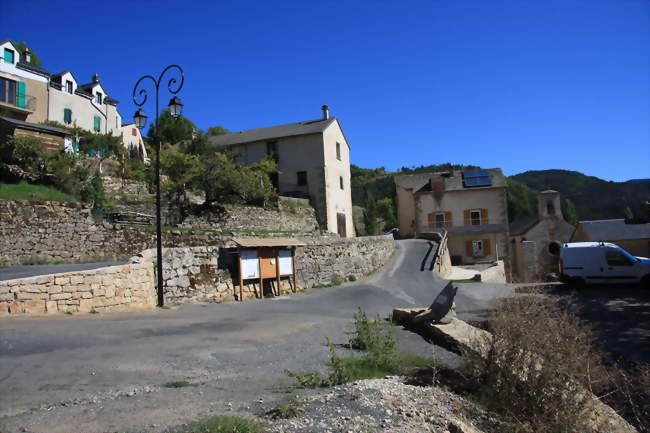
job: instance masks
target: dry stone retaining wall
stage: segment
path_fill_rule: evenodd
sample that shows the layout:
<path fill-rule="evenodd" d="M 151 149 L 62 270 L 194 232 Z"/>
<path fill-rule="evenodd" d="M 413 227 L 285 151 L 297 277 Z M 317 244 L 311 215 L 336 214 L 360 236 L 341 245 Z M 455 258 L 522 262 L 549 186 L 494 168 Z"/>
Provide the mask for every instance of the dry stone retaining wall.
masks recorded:
<path fill-rule="evenodd" d="M 0 263 L 9 265 L 35 261 L 46 262 L 58 261 L 67 262 L 126 259 L 137 253 L 155 245 L 155 232 L 152 227 L 128 226 L 108 223 L 100 217 L 94 217 L 91 209 L 87 204 L 40 201 L 20 201 L 0 200 Z M 247 233 L 237 233 L 236 236 L 255 236 L 255 231 L 263 231 L 263 236 L 287 236 L 287 226 L 282 226 L 286 221 L 278 219 L 280 212 L 264 210 L 259 208 L 239 208 L 242 214 L 247 213 L 246 220 L 248 226 L 238 225 L 247 229 Z M 168 247 L 182 247 L 212 245 L 223 245 L 230 237 L 222 232 L 206 231 L 176 230 L 163 232 L 163 246 Z M 266 231 L 275 217 L 276 221 L 274 228 L 277 232 Z M 322 236 L 317 232 L 303 234 L 309 237 Z M 261 215 L 258 219 L 263 222 L 256 225 L 255 213 Z M 232 212 L 229 217 L 234 221 L 237 219 Z M 232 226 L 226 230 L 235 230 Z M 294 217 L 300 219 L 299 214 Z"/>
<path fill-rule="evenodd" d="M 152 309 L 155 305 L 154 273 L 151 264 L 132 264 L 102 268 L 86 271 L 72 272 L 21 279 L 0 281 L 0 316 L 19 313 L 35 314 L 99 312 L 111 312 L 133 310 Z"/>

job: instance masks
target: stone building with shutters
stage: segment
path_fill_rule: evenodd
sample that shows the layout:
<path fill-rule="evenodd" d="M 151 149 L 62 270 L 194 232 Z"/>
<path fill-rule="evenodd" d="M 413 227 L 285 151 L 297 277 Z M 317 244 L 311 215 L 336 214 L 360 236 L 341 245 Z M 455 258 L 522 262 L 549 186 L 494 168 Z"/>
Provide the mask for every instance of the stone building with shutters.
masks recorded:
<path fill-rule="evenodd" d="M 271 180 L 280 195 L 308 199 L 315 210 L 320 227 L 330 232 L 337 233 L 342 237 L 355 237 L 352 214 L 351 181 L 350 168 L 350 147 L 338 118 L 329 116 L 329 107 L 325 104 L 322 108 L 322 117 L 317 119 L 214 136 L 209 138 L 211 143 L 235 153 L 237 162 L 243 164 L 253 164 L 269 157 L 274 158 L 278 165 L 278 172 Z"/>
<path fill-rule="evenodd" d="M 449 252 L 454 265 L 491 262 L 508 258 L 508 217 L 506 191 L 506 179 L 499 168 L 484 170 L 473 170 L 427 173 L 395 176 L 398 221 L 401 237 L 413 237 L 432 232 L 447 232 Z"/>
<path fill-rule="evenodd" d="M 109 97 L 96 73 L 88 84 L 79 83 L 70 70 L 55 74 L 32 64 L 29 48 L 22 51 L 10 40 L 0 41 L 0 126 L 3 135 L 38 135 L 50 147 L 55 143 L 61 143 L 59 147 L 71 152 L 77 152 L 77 137 L 42 123 L 54 121 L 67 126 L 75 126 L 91 132 L 120 136 L 122 132 L 121 116 L 117 108 L 118 101 Z"/>

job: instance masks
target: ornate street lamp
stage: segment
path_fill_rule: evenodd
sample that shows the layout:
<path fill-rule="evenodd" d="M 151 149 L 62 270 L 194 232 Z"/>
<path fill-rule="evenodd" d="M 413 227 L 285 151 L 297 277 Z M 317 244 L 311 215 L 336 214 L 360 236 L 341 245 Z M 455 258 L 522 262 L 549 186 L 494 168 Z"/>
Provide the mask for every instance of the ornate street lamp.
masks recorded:
<path fill-rule="evenodd" d="M 161 73 L 157 79 L 150 75 L 146 75 L 140 78 L 136 83 L 133 90 L 133 101 L 137 107 L 142 107 L 147 102 L 148 92 L 144 89 L 140 89 L 138 93 L 138 87 L 143 80 L 149 79 L 155 84 L 155 115 L 153 127 L 153 137 L 155 142 L 156 152 L 156 229 L 157 251 L 157 289 L 158 307 L 164 306 L 163 270 L 162 251 L 161 212 L 160 187 L 160 161 L 161 141 L 157 130 L 159 114 L 159 88 L 163 77 L 170 69 L 174 69 L 180 76 L 180 81 L 173 77 L 168 80 L 167 87 L 171 95 L 175 95 L 182 89 L 184 82 L 184 74 L 182 68 L 177 65 L 168 65 Z M 177 96 L 173 96 L 168 106 L 171 115 L 175 118 L 181 115 L 183 105 L 181 101 Z M 138 108 L 134 115 L 134 122 L 139 129 L 143 129 L 147 120 L 147 116 L 141 108 Z M 142 99 L 139 103 L 136 94 Z"/>

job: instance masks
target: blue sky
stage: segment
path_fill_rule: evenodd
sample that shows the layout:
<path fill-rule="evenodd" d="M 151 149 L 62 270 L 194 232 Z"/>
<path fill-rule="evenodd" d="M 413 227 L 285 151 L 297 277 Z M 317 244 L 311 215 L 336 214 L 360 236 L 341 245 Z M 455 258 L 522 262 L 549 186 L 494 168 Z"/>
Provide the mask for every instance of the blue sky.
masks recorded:
<path fill-rule="evenodd" d="M 404 166 L 451 162 L 502 168 L 507 176 L 528 170 L 555 168 L 575 170 L 613 181 L 650 177 L 650 3 L 646 0 L 434 1 L 275 1 L 189 1 L 68 2 L 62 7 L 53 2 L 26 0 L 0 1 L 0 37 L 24 41 L 37 52 L 49 72 L 71 69 L 79 80 L 85 82 L 97 71 L 110 96 L 121 101 L 118 108 L 127 121 L 136 109 L 131 99 L 133 84 L 143 74 L 157 75 L 170 63 L 179 63 L 185 70 L 185 85 L 180 94 L 185 104 L 185 114 L 203 129 L 218 124 L 235 131 L 317 118 L 324 102 L 341 121 L 352 149 L 352 162 L 362 167 L 395 169 Z M 164 92 L 161 99 L 165 105 L 170 97 Z M 144 109 L 151 114 L 155 109 L 149 104 Z"/>

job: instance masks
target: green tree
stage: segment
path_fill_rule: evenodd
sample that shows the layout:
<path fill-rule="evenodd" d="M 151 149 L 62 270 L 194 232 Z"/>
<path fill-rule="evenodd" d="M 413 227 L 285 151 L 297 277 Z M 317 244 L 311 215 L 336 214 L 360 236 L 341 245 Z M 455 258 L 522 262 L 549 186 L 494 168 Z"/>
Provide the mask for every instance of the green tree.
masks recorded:
<path fill-rule="evenodd" d="M 386 197 L 376 202 L 376 209 L 378 217 L 383 221 L 383 226 L 380 230 L 385 231 L 397 226 L 397 220 L 395 212 L 395 206 L 394 202 L 392 198 Z"/>
<path fill-rule="evenodd" d="M 79 141 L 79 150 L 84 153 L 99 158 L 99 171 L 102 172 L 102 165 L 103 161 L 113 155 L 120 155 L 123 149 L 121 144 L 121 140 L 119 136 L 114 136 L 109 133 L 103 134 L 95 134 L 84 132 L 84 134 Z"/>
<path fill-rule="evenodd" d="M 192 140 L 197 130 L 195 124 L 190 120 L 182 115 L 177 118 L 175 118 L 170 114 L 168 109 L 165 109 L 160 116 L 157 123 L 158 136 L 162 143 L 168 143 L 173 145 L 188 140 Z M 151 123 L 147 135 L 150 137 L 155 137 L 153 123 Z"/>
<path fill-rule="evenodd" d="M 21 42 L 17 42 L 12 40 L 13 41 L 11 41 L 16 48 L 20 53 L 21 55 L 21 59 L 25 60 L 24 59 L 24 56 L 27 45 L 25 41 Z M 38 57 L 36 53 L 31 49 L 30 48 L 31 59 L 29 63 L 35 66 L 40 67 L 41 65 L 41 61 Z"/>
<path fill-rule="evenodd" d="M 366 195 L 365 206 L 365 216 L 364 221 L 367 235 L 377 235 L 379 232 L 377 217 L 377 209 L 376 202 L 371 191 L 367 191 Z"/>
<path fill-rule="evenodd" d="M 172 202 L 180 208 L 185 204 L 187 200 L 186 193 L 189 187 L 195 183 L 197 177 L 201 172 L 201 164 L 197 157 L 193 155 L 183 153 L 169 145 L 165 145 L 161 152 L 161 172 L 166 176 L 161 186 L 164 192 L 168 194 Z"/>
<path fill-rule="evenodd" d="M 571 200 L 565 198 L 563 209 L 563 215 L 565 220 L 572 225 L 576 226 L 578 223 L 578 219 L 577 212 L 575 206 Z"/>
<path fill-rule="evenodd" d="M 206 131 L 206 135 L 209 136 L 213 136 L 225 134 L 229 133 L 231 131 L 221 126 L 218 125 L 211 127 Z"/>
<path fill-rule="evenodd" d="M 271 182 L 269 175 L 277 170 L 277 165 L 275 161 L 268 158 L 256 164 L 249 166 L 241 165 L 234 162 L 232 156 L 223 152 L 215 152 L 203 156 L 203 169 L 200 177 L 202 186 L 206 194 L 206 203 L 214 202 L 221 203 L 242 204 L 266 207 L 277 200 L 277 192 Z"/>

